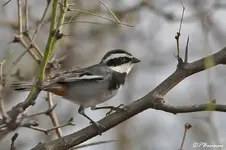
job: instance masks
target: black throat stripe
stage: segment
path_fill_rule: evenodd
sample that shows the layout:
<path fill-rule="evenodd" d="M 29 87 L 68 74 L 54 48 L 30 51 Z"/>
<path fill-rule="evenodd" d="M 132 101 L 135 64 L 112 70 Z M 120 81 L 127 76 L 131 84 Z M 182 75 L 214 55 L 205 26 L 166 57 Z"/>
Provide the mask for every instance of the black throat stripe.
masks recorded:
<path fill-rule="evenodd" d="M 108 89 L 109 91 L 113 90 L 117 90 L 121 85 L 124 85 L 126 76 L 126 73 L 122 73 L 114 72 L 112 73 L 112 77 L 109 81 Z"/>

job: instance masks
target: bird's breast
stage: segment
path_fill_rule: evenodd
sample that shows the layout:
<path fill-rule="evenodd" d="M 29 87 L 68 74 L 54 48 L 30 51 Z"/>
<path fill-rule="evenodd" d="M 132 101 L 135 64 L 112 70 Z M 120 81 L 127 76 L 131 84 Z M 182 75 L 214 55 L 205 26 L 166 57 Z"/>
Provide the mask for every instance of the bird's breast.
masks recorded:
<path fill-rule="evenodd" d="M 124 85 L 125 81 L 126 74 L 116 73 L 118 72 L 113 72 L 111 78 L 109 79 L 108 90 L 111 91 L 120 89 L 123 85 Z"/>

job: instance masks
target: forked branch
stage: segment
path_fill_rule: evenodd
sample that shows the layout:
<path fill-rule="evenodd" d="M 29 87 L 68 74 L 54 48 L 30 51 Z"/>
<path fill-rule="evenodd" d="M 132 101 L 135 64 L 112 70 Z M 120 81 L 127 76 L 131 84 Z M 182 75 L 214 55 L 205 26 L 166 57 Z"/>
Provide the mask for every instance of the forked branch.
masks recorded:
<path fill-rule="evenodd" d="M 166 79 L 153 90 L 146 95 L 139 99 L 133 102 L 125 107 L 127 111 L 123 112 L 115 112 L 97 122 L 106 128 L 101 131 L 104 132 L 123 122 L 147 109 L 155 109 L 160 110 L 174 114 L 181 113 L 185 113 L 203 111 L 217 111 L 226 112 L 226 105 L 222 105 L 213 103 L 185 106 L 173 106 L 166 104 L 156 104 L 156 100 L 160 97 L 164 96 L 174 87 L 184 79 L 196 73 L 206 70 L 205 64 L 205 60 L 212 56 L 214 62 L 212 66 L 209 66 L 209 68 L 221 64 L 225 64 L 226 58 L 226 47 L 214 54 L 190 63 L 183 62 L 183 65 L 181 65 Z M 45 143 L 40 143 L 35 147 L 31 150 L 53 150 L 58 149 L 65 150 L 84 142 L 98 135 L 98 132 L 91 126 L 82 129 L 81 130 L 53 141 Z"/>

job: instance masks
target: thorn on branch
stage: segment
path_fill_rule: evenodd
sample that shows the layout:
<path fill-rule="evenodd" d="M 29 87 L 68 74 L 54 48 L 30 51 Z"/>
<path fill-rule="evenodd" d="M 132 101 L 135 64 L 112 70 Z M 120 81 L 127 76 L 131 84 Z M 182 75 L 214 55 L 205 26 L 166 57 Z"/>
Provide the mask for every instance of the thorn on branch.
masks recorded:
<path fill-rule="evenodd" d="M 17 133 L 15 133 L 11 139 L 11 143 L 10 150 L 16 150 L 15 145 L 14 147 L 15 143 L 16 139 L 17 139 L 19 134 Z"/>
<path fill-rule="evenodd" d="M 29 37 L 28 30 L 26 30 L 22 33 L 25 37 Z"/>
<path fill-rule="evenodd" d="M 2 7 L 6 6 L 11 0 L 9 0 L 3 4 Z"/>
<path fill-rule="evenodd" d="M 216 99 L 214 99 L 210 102 L 213 104 L 216 104 Z"/>
<path fill-rule="evenodd" d="M 51 34 L 53 36 L 58 40 L 62 38 L 63 36 L 63 34 L 59 32 L 61 31 L 59 30 L 54 29 Z"/>
<path fill-rule="evenodd" d="M 73 122 L 74 118 L 72 117 L 67 121 L 69 122 Z"/>
<path fill-rule="evenodd" d="M 50 4 L 51 2 L 51 0 L 47 0 L 47 4 Z"/>
<path fill-rule="evenodd" d="M 187 40 L 185 51 L 185 57 L 184 60 L 185 58 L 184 63 L 188 63 L 188 49 L 189 41 L 189 37 L 188 35 Z"/>
<path fill-rule="evenodd" d="M 9 43 L 17 43 L 21 42 L 21 40 L 19 36 L 14 36 L 14 39 Z"/>
<path fill-rule="evenodd" d="M 28 48 L 29 49 L 31 49 L 35 47 L 33 43 L 31 43 Z"/>
<path fill-rule="evenodd" d="M 45 112 L 45 115 L 50 116 L 52 111 L 56 108 L 57 104 L 54 105 L 54 106 L 49 109 Z"/>

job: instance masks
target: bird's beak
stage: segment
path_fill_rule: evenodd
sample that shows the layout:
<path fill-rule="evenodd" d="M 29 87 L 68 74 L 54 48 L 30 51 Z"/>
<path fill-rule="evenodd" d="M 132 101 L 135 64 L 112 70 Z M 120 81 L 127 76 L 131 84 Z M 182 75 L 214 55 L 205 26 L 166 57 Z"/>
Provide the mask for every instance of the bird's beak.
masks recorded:
<path fill-rule="evenodd" d="M 137 63 L 142 62 L 140 60 L 134 57 L 133 57 L 131 61 L 133 63 Z"/>

